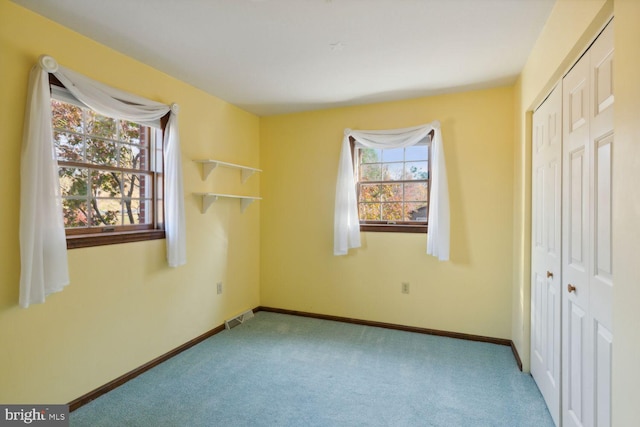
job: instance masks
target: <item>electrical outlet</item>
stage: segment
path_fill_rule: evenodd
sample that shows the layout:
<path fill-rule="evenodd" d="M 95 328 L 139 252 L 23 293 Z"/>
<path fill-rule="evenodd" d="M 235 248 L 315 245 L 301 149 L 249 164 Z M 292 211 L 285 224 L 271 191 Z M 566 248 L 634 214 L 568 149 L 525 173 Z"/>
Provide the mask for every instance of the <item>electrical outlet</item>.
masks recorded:
<path fill-rule="evenodd" d="M 223 290 L 223 284 L 222 282 L 218 282 L 217 285 L 217 294 L 222 294 Z"/>
<path fill-rule="evenodd" d="M 411 293 L 410 292 L 410 283 L 408 282 L 402 282 L 401 289 L 402 293 L 407 294 Z"/>

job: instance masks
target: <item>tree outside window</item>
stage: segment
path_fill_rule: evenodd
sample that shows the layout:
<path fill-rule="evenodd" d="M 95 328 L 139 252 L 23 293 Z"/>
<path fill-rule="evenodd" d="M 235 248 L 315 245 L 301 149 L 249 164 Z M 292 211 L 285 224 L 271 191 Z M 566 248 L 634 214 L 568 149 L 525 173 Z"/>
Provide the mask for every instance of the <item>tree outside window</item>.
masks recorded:
<path fill-rule="evenodd" d="M 426 232 L 429 198 L 429 144 L 390 149 L 355 148 L 359 216 L 362 231 L 399 231 Z"/>
<path fill-rule="evenodd" d="M 156 197 L 154 190 L 161 189 L 161 176 L 160 169 L 162 165 L 161 147 L 154 147 L 152 128 L 124 120 L 120 120 L 100 115 L 91 109 L 56 99 L 51 100 L 54 144 L 58 161 L 58 168 L 63 208 L 64 224 L 68 234 L 117 231 L 127 231 L 156 228 L 162 210 L 158 207 L 162 197 Z"/>

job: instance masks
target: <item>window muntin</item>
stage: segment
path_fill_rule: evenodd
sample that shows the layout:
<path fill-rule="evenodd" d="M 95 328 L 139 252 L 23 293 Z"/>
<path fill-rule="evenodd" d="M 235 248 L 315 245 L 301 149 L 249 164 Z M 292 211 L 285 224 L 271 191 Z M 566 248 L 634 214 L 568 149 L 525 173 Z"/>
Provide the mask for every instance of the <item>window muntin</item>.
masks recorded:
<path fill-rule="evenodd" d="M 422 143 L 411 147 L 387 149 L 376 149 L 364 147 L 354 147 L 354 153 L 357 182 L 358 210 L 362 231 L 401 231 L 426 232 L 429 199 L 430 153 L 430 144 Z"/>
<path fill-rule="evenodd" d="M 158 229 L 162 227 L 162 162 L 161 131 L 135 123 L 103 116 L 77 102 L 69 94 L 63 97 L 51 97 L 54 145 L 57 157 L 65 227 L 68 235 Z M 60 93 L 60 88 L 56 88 L 55 93 Z"/>

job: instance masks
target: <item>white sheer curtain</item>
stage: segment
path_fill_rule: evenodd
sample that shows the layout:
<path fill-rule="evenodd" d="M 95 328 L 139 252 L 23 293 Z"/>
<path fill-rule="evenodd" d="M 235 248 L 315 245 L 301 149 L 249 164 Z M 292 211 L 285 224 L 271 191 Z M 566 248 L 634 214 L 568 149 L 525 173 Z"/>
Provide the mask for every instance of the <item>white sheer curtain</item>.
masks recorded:
<path fill-rule="evenodd" d="M 159 127 L 161 118 L 170 112 L 164 138 L 165 172 L 165 227 L 168 265 L 175 268 L 186 263 L 186 233 L 179 138 L 177 118 L 178 108 L 177 104 L 167 105 L 145 99 L 102 84 L 58 65 L 53 58 L 43 55 L 32 69 L 30 76 L 21 162 L 20 248 L 21 254 L 20 305 L 26 307 L 33 303 L 42 303 L 47 295 L 61 290 L 69 281 L 61 199 L 57 171 L 57 163 L 52 136 L 49 73 L 54 74 L 70 93 L 80 101 L 100 114 Z"/>
<path fill-rule="evenodd" d="M 449 259 L 449 198 L 445 162 L 440 125 L 437 121 L 432 123 L 409 128 L 369 131 L 357 131 L 345 129 L 340 158 L 336 191 L 334 229 L 334 255 L 346 255 L 351 248 L 361 247 L 356 195 L 356 187 L 350 141 L 350 137 L 354 138 L 357 145 L 371 148 L 384 149 L 406 147 L 414 145 L 429 137 L 429 133 L 433 130 L 434 134 L 431 144 L 431 188 L 428 219 L 427 254 L 435 256 L 444 261 Z"/>

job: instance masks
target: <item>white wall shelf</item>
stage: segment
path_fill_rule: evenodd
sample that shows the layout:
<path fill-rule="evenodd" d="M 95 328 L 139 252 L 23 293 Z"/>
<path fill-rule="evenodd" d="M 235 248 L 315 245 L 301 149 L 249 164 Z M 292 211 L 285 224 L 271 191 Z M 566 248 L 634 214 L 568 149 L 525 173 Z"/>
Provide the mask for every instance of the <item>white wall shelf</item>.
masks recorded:
<path fill-rule="evenodd" d="M 260 169 L 250 167 L 236 164 L 219 161 L 217 160 L 206 159 L 202 160 L 193 160 L 197 163 L 200 163 L 202 166 L 202 179 L 205 181 L 212 170 L 219 166 L 230 168 L 235 168 L 241 170 L 241 175 L 242 183 L 244 183 L 255 173 L 262 172 L 262 170 Z"/>
<path fill-rule="evenodd" d="M 225 194 L 213 193 L 194 193 L 195 196 L 200 197 L 202 202 L 201 211 L 204 214 L 210 206 L 220 198 L 225 198 L 240 199 L 241 203 L 241 212 L 244 212 L 251 203 L 256 200 L 261 200 L 261 197 L 246 196 L 238 195 Z"/>

